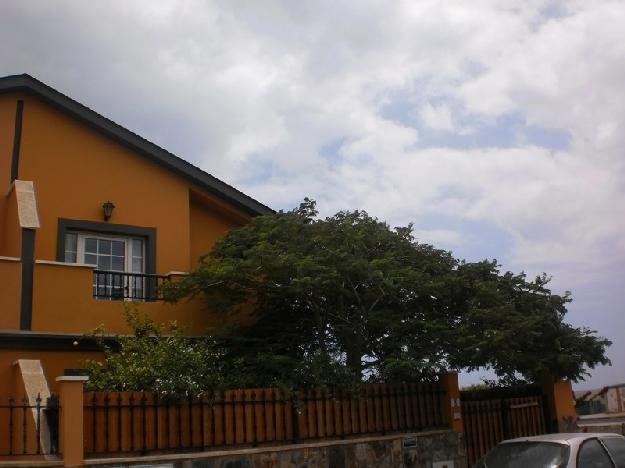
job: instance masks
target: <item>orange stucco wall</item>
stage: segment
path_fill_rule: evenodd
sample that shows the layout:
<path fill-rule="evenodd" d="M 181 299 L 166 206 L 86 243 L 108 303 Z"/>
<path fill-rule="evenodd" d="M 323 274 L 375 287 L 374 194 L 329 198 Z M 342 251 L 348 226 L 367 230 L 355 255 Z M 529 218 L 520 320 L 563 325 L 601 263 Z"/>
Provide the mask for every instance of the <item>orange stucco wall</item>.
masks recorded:
<path fill-rule="evenodd" d="M 224 236 L 233 227 L 242 223 L 236 220 L 231 216 L 228 216 L 210 204 L 208 200 L 198 195 L 194 192 L 191 192 L 189 205 L 190 211 L 190 262 L 191 268 L 196 266 L 200 257 L 208 253 L 217 240 Z"/>
<path fill-rule="evenodd" d="M 10 179 L 10 171 L 13 142 L 16 103 L 17 99 L 16 96 L 0 95 L 0 193 L 5 194 L 8 190 Z"/>
<path fill-rule="evenodd" d="M 19 172 L 19 179 L 34 181 L 41 227 L 37 230 L 35 241 L 35 259 L 56 261 L 58 218 L 103 222 L 101 203 L 110 200 L 116 205 L 109 223 L 156 228 L 156 274 L 188 271 L 196 265 L 199 256 L 208 252 L 216 240 L 234 226 L 241 225 L 249 220 L 248 216 L 182 177 L 29 95 L 10 94 L 0 96 L 0 187 L 9 176 L 16 102 L 20 97 L 24 102 Z M 91 295 L 91 268 L 36 264 L 34 273 L 33 310 L 32 330 L 36 331 L 84 333 L 103 323 L 111 333 L 125 331 L 119 302 L 95 301 Z M 198 300 L 171 305 L 160 302 L 144 303 L 140 307 L 158 321 L 176 320 L 190 327 L 190 332 L 199 333 L 219 320 Z M 15 196 L 0 191 L 0 256 L 20 256 L 21 239 Z M 0 281 L 13 274 L 0 267 Z M 2 317 L 10 329 L 14 320 Z M 19 309 L 15 309 L 10 317 L 19 316 Z"/>
<path fill-rule="evenodd" d="M 0 95 L 0 256 L 20 257 L 21 237 L 15 193 L 9 190 L 16 100 L 24 99 L 19 173 L 19 179 L 34 182 L 41 228 L 36 231 L 32 308 L 32 332 L 85 334 L 102 325 L 111 334 L 128 332 L 123 316 L 124 301 L 95 300 L 92 296 L 93 267 L 56 263 L 58 218 L 102 222 L 102 203 L 109 200 L 116 205 L 110 223 L 156 228 L 156 274 L 188 271 L 196 265 L 198 257 L 208 252 L 216 241 L 230 229 L 249 221 L 248 215 L 179 175 L 29 95 L 15 94 Z M 29 349 L 0 349 L 0 396 L 16 391 L 12 363 L 17 359 L 40 359 L 53 392 L 58 390 L 55 380 L 65 369 L 81 367 L 81 360 L 102 358 L 102 353 L 82 351 L 79 342 L 76 349 L 61 351 Z M 199 334 L 226 321 L 251 320 L 251 309 L 229 317 L 211 312 L 201 300 L 193 299 L 173 304 L 158 302 L 139 302 L 138 309 L 160 323 L 176 320 L 187 328 L 189 334 Z M 21 263 L 0 258 L 0 329 L 19 330 L 21 287 Z"/>
<path fill-rule="evenodd" d="M 0 95 L 0 255 L 10 256 L 15 254 L 14 249 L 6 246 L 7 231 L 12 233 L 13 229 L 8 226 L 9 220 L 6 212 L 8 204 L 7 196 L 9 192 L 14 129 L 15 121 L 15 111 L 17 98 L 13 96 Z M 15 221 L 11 220 L 12 224 Z"/>
<path fill-rule="evenodd" d="M 85 220 L 102 221 L 102 203 L 109 200 L 116 205 L 110 223 L 157 227 L 157 271 L 161 273 L 169 271 L 188 271 L 190 267 L 190 231 L 189 188 L 193 186 L 185 179 L 31 97 L 25 97 L 19 178 L 35 181 L 41 225 L 36 242 L 36 258 L 55 261 L 57 221 L 59 217 Z M 208 209 L 204 217 L 196 216 L 202 223 L 200 230 L 214 240 L 224 233 L 224 216 Z"/>
<path fill-rule="evenodd" d="M 93 299 L 91 293 L 93 268 L 86 266 L 75 266 L 58 263 L 54 264 L 36 263 L 34 273 L 32 330 L 65 333 L 84 333 L 103 325 L 107 333 L 125 333 L 129 331 L 124 321 L 123 314 L 124 303 L 129 306 L 130 302 L 99 300 Z M 141 313 L 145 313 L 158 323 L 165 323 L 174 319 L 186 326 L 189 334 L 199 334 L 223 322 L 223 317 L 208 310 L 206 305 L 199 299 L 193 299 L 171 304 L 160 301 L 135 303 Z"/>
<path fill-rule="evenodd" d="M 16 102 L 17 98 L 14 96 L 0 95 L 0 194 L 4 195 L 8 191 L 10 180 L 10 172 L 13 142 Z"/>
<path fill-rule="evenodd" d="M 19 329 L 19 320 L 21 281 L 21 263 L 17 261 L 0 258 L 0 330 L 5 329 Z"/>
<path fill-rule="evenodd" d="M 26 350 L 18 349 L 12 350 L 0 349 L 0 396 L 4 399 L 7 395 L 17 393 L 16 382 L 15 369 L 13 363 L 18 359 L 37 359 L 41 360 L 48 384 L 52 392 L 57 392 L 58 388 L 54 378 L 63 375 L 65 369 L 76 369 L 81 367 L 81 361 L 88 359 L 100 360 L 104 356 L 99 352 L 81 351 L 79 343 L 75 351 L 54 351 Z"/>
<path fill-rule="evenodd" d="M 15 191 L 13 189 L 3 198 L 5 203 L 4 210 L 4 217 L 3 222 L 0 226 L 2 226 L 3 236 L 2 243 L 0 247 L 0 255 L 11 257 L 20 257 L 21 253 L 21 237 L 22 231 L 19 222 L 17 203 Z"/>
<path fill-rule="evenodd" d="M 157 272 L 188 271 L 189 231 L 188 186 L 184 180 L 167 170 L 31 97 L 25 97 L 20 164 L 20 179 L 34 181 L 37 195 L 41 226 L 37 234 L 35 252 L 36 259 L 56 260 L 57 222 L 59 217 L 85 220 L 102 221 L 102 203 L 110 199 L 116 206 L 110 223 L 157 227 Z"/>
<path fill-rule="evenodd" d="M 575 409 L 575 402 L 573 394 L 571 382 L 569 381 L 556 381 L 553 385 L 553 394 L 555 410 L 559 419 L 576 419 L 577 415 Z"/>
<path fill-rule="evenodd" d="M 557 432 L 577 432 L 577 416 L 575 408 L 575 402 L 572 389 L 572 385 L 570 381 L 558 380 L 549 376 L 545 376 L 542 383 L 543 391 L 548 405 L 551 422 L 552 430 L 557 430 Z"/>

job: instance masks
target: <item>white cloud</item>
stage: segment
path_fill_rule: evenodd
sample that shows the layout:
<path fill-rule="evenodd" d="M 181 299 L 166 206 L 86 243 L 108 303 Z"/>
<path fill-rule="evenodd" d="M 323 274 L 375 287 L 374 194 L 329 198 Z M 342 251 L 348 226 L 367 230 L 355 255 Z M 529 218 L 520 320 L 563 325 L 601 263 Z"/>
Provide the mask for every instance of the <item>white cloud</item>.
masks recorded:
<path fill-rule="evenodd" d="M 325 214 L 344 208 L 363 208 L 397 226 L 431 215 L 498 226 L 511 240 L 509 267 L 536 272 L 549 268 L 560 288 L 591 291 L 607 276 L 625 279 L 625 203 L 625 94 L 625 43 L 622 39 L 625 5 L 618 1 L 418 1 L 310 2 L 269 1 L 255 2 L 86 2 L 65 0 L 52 4 L 25 0 L 4 4 L 0 24 L 0 74 L 28 72 L 275 207 L 291 207 L 307 195 L 317 198 Z M 506 115 L 521 115 L 529 125 L 563 130 L 572 137 L 568 149 L 556 152 L 520 141 L 506 145 L 445 145 L 424 149 L 416 122 L 453 136 L 475 133 Z M 615 319 L 616 288 L 606 288 L 594 316 L 580 319 L 598 323 L 606 334 Z M 419 234 L 463 248 L 465 235 L 459 227 L 440 226 L 420 229 Z M 384 105 L 400 99 L 407 114 L 390 120 L 384 116 Z M 259 165 L 274 168 L 270 174 L 258 172 Z M 319 154 L 333 144 L 336 154 Z"/>
<path fill-rule="evenodd" d="M 419 242 L 432 244 L 436 246 L 441 245 L 445 245 L 458 246 L 464 243 L 466 235 L 464 235 L 460 232 L 448 229 L 415 229 L 414 232 L 415 239 Z"/>
<path fill-rule="evenodd" d="M 421 109 L 420 114 L 421 118 L 426 126 L 434 130 L 451 131 L 455 130 L 456 126 L 451 111 L 447 105 L 437 105 L 425 104 Z"/>

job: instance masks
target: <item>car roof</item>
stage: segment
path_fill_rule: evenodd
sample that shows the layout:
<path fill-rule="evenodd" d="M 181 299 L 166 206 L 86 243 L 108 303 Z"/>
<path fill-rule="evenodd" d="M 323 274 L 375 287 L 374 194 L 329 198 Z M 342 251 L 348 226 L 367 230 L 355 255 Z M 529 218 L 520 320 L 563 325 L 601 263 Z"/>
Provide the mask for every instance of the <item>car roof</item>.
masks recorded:
<path fill-rule="evenodd" d="M 506 443 L 525 442 L 546 442 L 564 444 L 570 445 L 572 443 L 580 442 L 591 438 L 600 437 L 604 438 L 609 437 L 624 438 L 621 435 L 613 433 L 557 433 L 553 434 L 546 434 L 537 436 L 523 437 L 503 441 L 502 444 Z"/>

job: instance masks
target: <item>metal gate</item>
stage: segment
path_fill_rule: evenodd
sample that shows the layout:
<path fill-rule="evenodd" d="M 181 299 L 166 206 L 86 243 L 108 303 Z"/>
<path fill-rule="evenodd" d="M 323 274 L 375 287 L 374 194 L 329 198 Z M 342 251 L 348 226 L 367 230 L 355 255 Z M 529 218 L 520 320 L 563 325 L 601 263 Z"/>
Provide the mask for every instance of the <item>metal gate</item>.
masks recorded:
<path fill-rule="evenodd" d="M 544 398 L 537 389 L 529 388 L 519 389 L 499 389 L 492 391 L 462 393 L 462 415 L 466 440 L 468 462 L 472 465 L 501 441 L 512 438 L 544 434 L 548 431 Z M 509 396 L 514 394 L 525 396 Z"/>

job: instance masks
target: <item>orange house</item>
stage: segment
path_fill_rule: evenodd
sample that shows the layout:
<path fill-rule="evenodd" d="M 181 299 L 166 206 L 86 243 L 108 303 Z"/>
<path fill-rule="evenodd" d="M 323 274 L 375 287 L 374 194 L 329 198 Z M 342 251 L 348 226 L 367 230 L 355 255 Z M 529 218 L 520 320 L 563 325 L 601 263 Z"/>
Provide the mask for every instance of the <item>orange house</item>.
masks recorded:
<path fill-rule="evenodd" d="M 175 320 L 187 326 L 190 333 L 200 333 L 219 319 L 199 301 L 185 301 L 172 305 L 159 300 L 158 285 L 193 268 L 201 255 L 207 253 L 216 241 L 231 228 L 245 224 L 254 216 L 271 213 L 271 209 L 207 173 L 33 78 L 27 75 L 0 77 L 0 396 L 12 390 L 18 370 L 14 363 L 20 359 L 39 359 L 50 383 L 65 370 L 78 367 L 81 359 L 98 355 L 96 344 L 82 335 L 102 324 L 108 333 L 124 333 L 125 329 L 122 313 L 124 301 L 138 302 L 139 309 L 159 322 Z"/>

